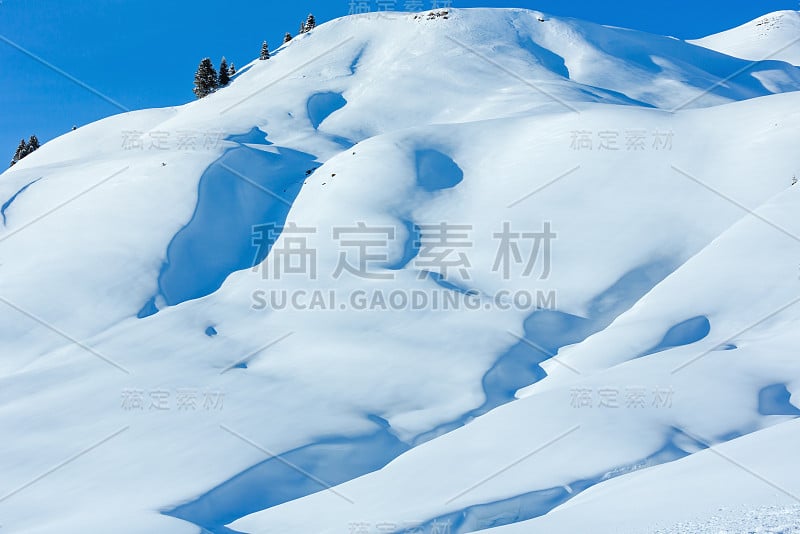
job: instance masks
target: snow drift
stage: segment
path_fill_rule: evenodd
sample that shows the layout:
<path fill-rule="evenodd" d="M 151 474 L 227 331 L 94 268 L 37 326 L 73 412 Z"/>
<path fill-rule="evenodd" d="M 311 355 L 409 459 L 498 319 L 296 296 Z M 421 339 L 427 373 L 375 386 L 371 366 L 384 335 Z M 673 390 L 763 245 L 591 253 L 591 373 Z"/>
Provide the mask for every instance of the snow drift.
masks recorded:
<path fill-rule="evenodd" d="M 792 55 L 753 64 L 734 32 L 694 43 L 517 9 L 448 10 L 431 13 L 366 14 L 335 20 L 291 41 L 269 59 L 242 68 L 230 86 L 187 106 L 117 115 L 51 141 L 0 176 L 3 222 L 0 237 L 0 421 L 6 437 L 0 444 L 0 526 L 8 532 L 260 532 L 447 531 L 610 532 L 619 521 L 638 533 L 711 517 L 723 502 L 741 507 L 785 506 L 800 489 L 787 444 L 797 439 L 798 245 L 796 140 L 800 131 L 800 72 Z M 526 273 L 524 262 L 498 269 L 498 238 L 505 231 L 552 235 L 550 255 Z M 385 230 L 385 249 L 360 275 L 341 270 L 345 231 Z M 459 227 L 461 263 L 432 263 L 420 241 L 444 224 Z M 315 271 L 275 277 L 275 268 L 301 235 Z M 380 305 L 375 295 L 446 297 L 458 307 Z M 278 307 L 266 296 L 326 296 Z"/>

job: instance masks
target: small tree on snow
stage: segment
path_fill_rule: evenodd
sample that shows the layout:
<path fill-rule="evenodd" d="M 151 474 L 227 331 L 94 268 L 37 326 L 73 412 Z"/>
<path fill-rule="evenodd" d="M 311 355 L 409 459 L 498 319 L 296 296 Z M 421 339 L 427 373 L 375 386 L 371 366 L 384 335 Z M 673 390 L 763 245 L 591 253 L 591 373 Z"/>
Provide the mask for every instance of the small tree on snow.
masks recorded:
<path fill-rule="evenodd" d="M 27 155 L 28 151 L 28 147 L 26 141 L 23 139 L 21 139 L 19 144 L 11 161 L 10 165 L 11 167 Z"/>
<path fill-rule="evenodd" d="M 31 153 L 39 148 L 40 148 L 40 144 L 36 135 L 32 135 L 29 139 L 28 144 L 28 146 L 26 155 Z"/>
<path fill-rule="evenodd" d="M 21 139 L 19 144 L 11 161 L 10 165 L 12 166 L 28 155 L 30 154 L 39 148 L 40 144 L 36 135 L 31 135 L 28 142 L 23 139 Z"/>
<path fill-rule="evenodd" d="M 221 88 L 228 85 L 230 81 L 230 77 L 228 65 L 226 58 L 223 56 L 220 63 L 218 81 Z"/>
<path fill-rule="evenodd" d="M 197 98 L 202 98 L 213 92 L 219 86 L 219 80 L 210 58 L 205 58 L 201 61 L 196 73 L 194 82 L 195 86 L 193 91 Z"/>
<path fill-rule="evenodd" d="M 306 21 L 304 25 L 305 29 L 305 32 L 308 32 L 312 30 L 316 27 L 316 23 L 314 15 L 310 13 L 308 16 Z"/>
<path fill-rule="evenodd" d="M 268 44 L 265 40 L 262 45 L 260 57 L 260 60 L 266 60 L 270 59 L 270 54 Z"/>
<path fill-rule="evenodd" d="M 293 37 L 292 36 L 291 34 L 287 32 L 285 35 L 283 42 L 285 44 L 291 41 Z"/>
<path fill-rule="evenodd" d="M 235 66 L 233 62 L 231 62 L 229 69 L 229 77 L 231 77 L 235 75 L 236 74 L 236 70 Z"/>

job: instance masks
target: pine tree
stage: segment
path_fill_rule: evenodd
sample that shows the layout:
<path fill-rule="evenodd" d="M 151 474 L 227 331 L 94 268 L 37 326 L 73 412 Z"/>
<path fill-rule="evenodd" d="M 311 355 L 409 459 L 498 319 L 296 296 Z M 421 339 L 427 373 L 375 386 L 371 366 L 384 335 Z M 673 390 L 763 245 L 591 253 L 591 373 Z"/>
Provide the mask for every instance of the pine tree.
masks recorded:
<path fill-rule="evenodd" d="M 27 155 L 28 151 L 28 147 L 25 140 L 22 138 L 11 161 L 10 165 L 11 167 Z"/>
<path fill-rule="evenodd" d="M 314 15 L 310 13 L 305 23 L 305 32 L 308 32 L 312 30 L 316 27 L 316 23 Z"/>
<path fill-rule="evenodd" d="M 40 148 L 40 144 L 36 135 L 32 135 L 29 139 L 27 146 L 27 150 L 25 154 L 26 155 L 27 155 L 33 152 L 39 148 Z"/>
<path fill-rule="evenodd" d="M 298 35 L 306 33 L 306 26 L 305 22 L 302 22 L 298 31 Z"/>
<path fill-rule="evenodd" d="M 293 37 L 292 36 L 291 34 L 287 32 L 285 35 L 283 43 L 285 44 L 291 41 Z"/>
<path fill-rule="evenodd" d="M 193 90 L 198 99 L 204 97 L 213 92 L 218 87 L 219 83 L 217 75 L 210 58 L 205 58 L 201 61 L 196 73 L 194 82 L 195 86 Z"/>
<path fill-rule="evenodd" d="M 235 66 L 233 62 L 231 62 L 229 69 L 229 77 L 231 77 L 235 75 L 236 74 L 236 70 Z"/>
<path fill-rule="evenodd" d="M 260 57 L 260 60 L 266 60 L 270 59 L 270 56 L 269 49 L 267 41 L 264 41 L 262 45 Z"/>
<path fill-rule="evenodd" d="M 226 58 L 223 56 L 220 63 L 219 71 L 219 75 L 218 80 L 220 88 L 226 86 L 229 84 L 230 80 L 229 70 Z"/>

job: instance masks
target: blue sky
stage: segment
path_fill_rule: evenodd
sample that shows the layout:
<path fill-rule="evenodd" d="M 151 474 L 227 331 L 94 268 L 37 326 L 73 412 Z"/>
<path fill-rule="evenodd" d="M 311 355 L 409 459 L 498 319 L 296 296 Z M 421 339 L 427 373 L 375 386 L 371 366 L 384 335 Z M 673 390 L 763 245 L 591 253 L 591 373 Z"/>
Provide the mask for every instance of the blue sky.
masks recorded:
<path fill-rule="evenodd" d="M 0 168 L 4 165 L 3 157 L 10 159 L 20 138 L 35 133 L 44 142 L 69 130 L 74 124 L 79 126 L 123 110 L 176 105 L 192 100 L 192 77 L 200 59 L 209 55 L 216 65 L 222 55 L 242 66 L 256 57 L 265 38 L 273 47 L 279 44 L 286 30 L 294 34 L 309 11 L 314 12 L 320 22 L 348 14 L 351 0 L 315 0 L 283 2 L 272 0 L 237 0 L 233 2 L 193 0 L 0 0 Z M 755 2 L 711 0 L 675 1 L 617 0 L 608 3 L 594 0 L 452 0 L 453 7 L 527 7 L 556 15 L 576 17 L 601 23 L 691 39 L 733 27 L 771 11 L 799 8 L 797 0 L 762 0 Z M 402 9 L 407 0 L 396 0 L 397 9 Z M 433 0 L 420 0 L 427 10 Z M 367 0 L 377 10 L 378 0 Z M 106 100 L 86 87 L 105 95 Z"/>

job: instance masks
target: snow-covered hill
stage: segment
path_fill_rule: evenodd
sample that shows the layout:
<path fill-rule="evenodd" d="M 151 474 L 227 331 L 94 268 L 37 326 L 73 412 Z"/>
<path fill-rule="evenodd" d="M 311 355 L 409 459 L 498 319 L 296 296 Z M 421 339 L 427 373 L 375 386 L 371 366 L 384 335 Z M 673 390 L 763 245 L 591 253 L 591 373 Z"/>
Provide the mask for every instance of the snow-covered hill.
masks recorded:
<path fill-rule="evenodd" d="M 0 429 L 0 524 L 3 532 L 357 532 L 468 532 L 495 527 L 501 532 L 653 531 L 684 522 L 705 523 L 725 504 L 747 509 L 790 504 L 800 487 L 790 445 L 797 440 L 799 258 L 795 146 L 800 126 L 800 69 L 784 61 L 751 62 L 679 40 L 516 9 L 358 15 L 326 23 L 240 71 L 231 86 L 187 106 L 117 115 L 53 140 L 0 176 Z"/>
<path fill-rule="evenodd" d="M 733 56 L 753 61 L 772 60 L 778 60 L 800 65 L 800 12 L 787 10 L 771 13 L 733 29 L 690 42 L 714 50 Z"/>

